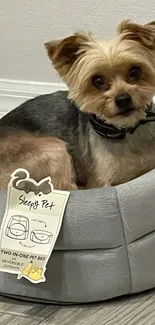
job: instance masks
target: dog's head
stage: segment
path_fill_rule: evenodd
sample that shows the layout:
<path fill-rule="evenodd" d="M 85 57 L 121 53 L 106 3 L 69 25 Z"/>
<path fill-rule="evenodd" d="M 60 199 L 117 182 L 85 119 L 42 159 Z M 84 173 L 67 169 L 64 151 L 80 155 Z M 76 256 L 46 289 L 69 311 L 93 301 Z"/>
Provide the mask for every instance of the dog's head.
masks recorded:
<path fill-rule="evenodd" d="M 82 111 L 93 113 L 97 115 L 108 123 L 110 123 L 120 128 L 126 126 L 132 127 L 142 118 L 143 118 L 155 92 L 155 21 L 144 25 L 135 24 L 126 19 L 118 27 L 118 33 L 115 39 L 108 41 L 95 41 L 91 35 L 92 34 L 78 33 L 59 41 L 49 42 L 45 44 L 49 56 L 56 70 L 69 87 L 69 97 L 75 101 L 75 102 Z"/>

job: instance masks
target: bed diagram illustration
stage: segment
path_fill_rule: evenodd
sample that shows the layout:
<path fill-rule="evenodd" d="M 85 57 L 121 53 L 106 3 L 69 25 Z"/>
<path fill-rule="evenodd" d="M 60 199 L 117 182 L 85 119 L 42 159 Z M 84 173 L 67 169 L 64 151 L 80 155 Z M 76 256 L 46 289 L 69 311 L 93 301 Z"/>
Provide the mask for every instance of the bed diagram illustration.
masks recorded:
<path fill-rule="evenodd" d="M 31 231 L 30 230 L 29 224 L 29 220 L 27 217 L 20 215 L 15 215 L 11 217 L 7 225 L 5 233 L 6 236 L 12 239 L 19 240 L 25 240 L 29 238 L 31 241 L 32 242 L 39 244 L 48 244 L 52 241 L 53 235 L 51 232 L 40 229 L 35 229 Z"/>
<path fill-rule="evenodd" d="M 26 240 L 28 238 L 29 234 L 29 219 L 27 217 L 19 215 L 15 215 L 11 217 L 7 225 L 5 235 L 6 233 L 6 236 L 12 239 L 22 240 Z"/>
<path fill-rule="evenodd" d="M 30 240 L 35 243 L 42 244 L 48 244 L 52 241 L 53 235 L 52 233 L 47 231 L 41 230 L 33 230 L 30 235 Z"/>

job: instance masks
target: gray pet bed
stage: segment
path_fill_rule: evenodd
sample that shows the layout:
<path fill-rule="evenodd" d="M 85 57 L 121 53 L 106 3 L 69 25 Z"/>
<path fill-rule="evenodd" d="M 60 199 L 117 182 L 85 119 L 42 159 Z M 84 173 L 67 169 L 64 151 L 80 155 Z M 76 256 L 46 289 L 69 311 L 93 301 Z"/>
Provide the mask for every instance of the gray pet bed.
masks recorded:
<path fill-rule="evenodd" d="M 79 303 L 99 301 L 122 295 L 143 291 L 147 289 L 155 287 L 155 171 L 153 171 L 137 179 L 114 188 L 107 188 L 82 191 L 72 192 L 68 203 L 62 228 L 54 252 L 49 261 L 47 271 L 47 281 L 38 285 L 32 284 L 25 279 L 17 280 L 15 275 L 0 272 L 0 290 L 1 294 L 15 296 L 21 299 L 49 302 L 70 303 Z M 6 200 L 6 193 L 2 192 L 0 196 L 1 211 L 0 212 L 0 219 L 2 219 L 4 212 Z"/>

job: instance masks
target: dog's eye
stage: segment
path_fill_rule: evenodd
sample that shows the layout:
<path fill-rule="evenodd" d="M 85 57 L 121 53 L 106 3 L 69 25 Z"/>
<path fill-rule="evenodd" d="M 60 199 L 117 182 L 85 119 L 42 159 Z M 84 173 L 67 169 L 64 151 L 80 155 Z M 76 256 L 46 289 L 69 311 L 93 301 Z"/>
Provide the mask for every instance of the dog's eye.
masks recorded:
<path fill-rule="evenodd" d="M 130 69 L 129 74 L 129 80 L 132 81 L 138 81 L 139 80 L 141 75 L 141 71 L 140 67 L 136 66 L 134 66 Z"/>
<path fill-rule="evenodd" d="M 105 88 L 105 83 L 106 85 L 104 78 L 103 77 L 99 75 L 95 75 L 95 77 L 94 75 L 92 79 L 92 83 L 97 89 L 101 90 Z"/>

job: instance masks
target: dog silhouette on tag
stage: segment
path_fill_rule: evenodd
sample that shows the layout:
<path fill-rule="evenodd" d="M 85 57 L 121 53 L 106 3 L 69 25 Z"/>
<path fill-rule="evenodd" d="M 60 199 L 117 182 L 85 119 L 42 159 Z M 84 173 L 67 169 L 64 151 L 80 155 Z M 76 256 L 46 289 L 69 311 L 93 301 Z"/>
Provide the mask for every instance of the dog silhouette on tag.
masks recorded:
<path fill-rule="evenodd" d="M 27 194 L 31 192 L 32 192 L 36 195 L 37 195 L 41 192 L 43 194 L 48 194 L 52 192 L 53 187 L 51 183 L 50 177 L 48 177 L 44 179 L 37 183 L 36 181 L 30 178 L 29 179 L 29 174 L 26 170 L 22 169 L 17 169 L 12 175 L 13 179 L 12 181 L 12 185 L 15 189 L 19 190 L 23 190 Z"/>

